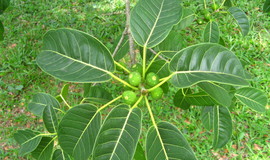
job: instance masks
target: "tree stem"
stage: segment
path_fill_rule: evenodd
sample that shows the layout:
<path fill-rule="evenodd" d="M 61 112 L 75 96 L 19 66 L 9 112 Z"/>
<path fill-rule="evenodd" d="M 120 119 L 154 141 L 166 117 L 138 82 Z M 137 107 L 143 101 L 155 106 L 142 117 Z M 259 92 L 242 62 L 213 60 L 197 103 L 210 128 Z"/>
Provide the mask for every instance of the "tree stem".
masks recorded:
<path fill-rule="evenodd" d="M 143 48 L 143 79 L 145 79 L 146 69 L 146 59 L 147 49 L 145 45 Z"/>
<path fill-rule="evenodd" d="M 112 73 L 111 72 L 107 72 L 109 75 L 118 81 L 131 88 L 135 90 L 137 90 L 139 89 L 135 87 L 130 85 L 130 84 L 120 78 L 116 76 Z"/>
<path fill-rule="evenodd" d="M 116 101 L 122 97 L 122 95 L 121 95 L 116 98 L 107 103 L 98 109 L 96 113 L 100 112 L 102 110 L 108 106 Z"/>
<path fill-rule="evenodd" d="M 155 86 L 147 90 L 150 92 L 159 87 L 170 79 L 174 74 L 171 74 L 170 76 L 163 78 L 161 82 Z"/>
<path fill-rule="evenodd" d="M 120 39 L 112 55 L 114 57 L 119 49 L 123 41 L 125 36 L 127 33 L 127 26 L 124 30 Z"/>
<path fill-rule="evenodd" d="M 130 0 L 126 0 L 126 23 L 127 33 L 129 40 L 129 52 L 131 60 L 131 63 L 132 65 L 136 63 L 136 55 L 134 49 L 134 43 L 133 38 L 131 34 L 130 27 Z"/>
<path fill-rule="evenodd" d="M 115 61 L 114 62 L 114 63 L 128 73 L 132 72 L 130 71 L 122 65 L 119 63 Z"/>

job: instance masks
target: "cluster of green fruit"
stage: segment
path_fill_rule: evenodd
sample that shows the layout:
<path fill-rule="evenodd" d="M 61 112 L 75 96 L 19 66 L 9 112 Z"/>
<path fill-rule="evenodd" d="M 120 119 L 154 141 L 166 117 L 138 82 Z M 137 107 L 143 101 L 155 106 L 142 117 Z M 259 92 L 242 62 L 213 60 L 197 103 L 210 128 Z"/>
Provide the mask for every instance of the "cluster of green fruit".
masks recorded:
<path fill-rule="evenodd" d="M 211 17 L 211 14 L 208 9 L 204 9 L 199 12 L 203 15 L 205 21 L 207 22 L 210 21 Z M 216 4 L 212 4 L 211 7 L 213 11 L 216 11 L 217 10 L 219 6 Z M 199 19 L 201 18 L 197 19 L 197 23 L 199 24 L 203 24 L 203 19 Z"/>
<path fill-rule="evenodd" d="M 122 95 L 125 103 L 131 105 L 135 104 L 135 103 L 140 95 L 145 95 L 149 94 L 154 100 L 160 99 L 163 95 L 163 91 L 161 87 L 158 87 L 153 90 L 149 93 L 147 89 L 154 87 L 159 83 L 159 79 L 158 75 L 152 72 L 148 73 L 145 78 L 146 79 L 142 79 L 142 67 L 140 64 L 136 64 L 132 66 L 132 72 L 130 72 L 128 76 L 128 80 L 129 84 L 135 87 L 138 87 L 139 92 L 135 92 L 130 90 L 125 91 Z"/>

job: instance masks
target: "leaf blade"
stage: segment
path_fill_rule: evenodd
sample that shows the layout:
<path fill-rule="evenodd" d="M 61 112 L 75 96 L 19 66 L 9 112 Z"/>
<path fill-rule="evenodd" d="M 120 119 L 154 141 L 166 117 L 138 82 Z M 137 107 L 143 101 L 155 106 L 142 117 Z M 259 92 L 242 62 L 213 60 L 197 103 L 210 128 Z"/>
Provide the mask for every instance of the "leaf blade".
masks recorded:
<path fill-rule="evenodd" d="M 114 62 L 110 52 L 101 42 L 94 37 L 82 32 L 76 30 L 66 29 L 60 29 L 56 30 L 52 30 L 46 33 L 44 37 L 44 44 L 43 51 L 38 55 L 37 59 L 37 63 L 42 70 L 47 73 L 61 80 L 71 82 L 80 82 L 84 83 L 95 82 L 104 82 L 110 80 L 111 78 L 109 74 L 115 70 Z"/>
<path fill-rule="evenodd" d="M 222 46 L 216 44 L 206 43 L 195 45 L 186 48 L 177 53 L 172 59 L 169 65 L 170 70 L 173 74 L 171 81 L 174 86 L 181 88 L 186 88 L 191 86 L 200 82 L 209 82 L 207 81 L 225 84 L 240 86 L 248 86 L 248 82 L 245 80 L 246 76 L 245 71 L 241 63 L 235 55 L 230 51 Z"/>
<path fill-rule="evenodd" d="M 62 149 L 58 149 L 56 150 L 55 150 L 53 155 L 52 160 L 70 160 L 69 156 L 65 153 L 64 152 Z"/>
<path fill-rule="evenodd" d="M 204 42 L 217 43 L 219 43 L 220 36 L 219 35 L 219 27 L 217 23 L 213 21 L 209 21 L 211 22 L 208 22 L 205 28 L 204 33 L 203 39 L 204 37 Z"/>
<path fill-rule="evenodd" d="M 202 106 L 201 116 L 201 120 L 203 125 L 206 129 L 210 131 L 211 130 L 213 129 L 214 121 L 214 106 L 204 106 L 203 108 Z"/>
<path fill-rule="evenodd" d="M 198 86 L 202 89 L 213 99 L 219 104 L 223 106 L 229 107 L 231 105 L 232 97 L 233 96 L 230 96 L 227 90 L 220 86 L 214 83 L 208 82 L 201 82 L 203 83 L 199 83 Z"/>
<path fill-rule="evenodd" d="M 131 109 L 126 105 L 119 105 L 110 112 L 104 123 L 97 139 L 96 145 L 94 150 L 93 157 L 94 160 L 105 159 L 115 159 L 132 160 L 135 152 L 139 137 L 141 131 L 142 115 L 141 110 L 138 108 Z"/>
<path fill-rule="evenodd" d="M 248 18 L 245 13 L 246 12 L 244 12 L 240 9 L 236 7 L 230 7 L 228 10 L 229 12 L 237 22 L 237 23 L 241 29 L 242 33 L 243 36 L 247 35 L 249 31 L 250 27 Z"/>
<path fill-rule="evenodd" d="M 50 105 L 46 107 L 45 106 L 43 113 L 43 121 L 45 125 L 45 128 L 51 133 L 56 133 L 58 128 L 58 122 L 57 115 L 55 111 L 51 105 Z"/>
<path fill-rule="evenodd" d="M 249 87 L 244 87 L 246 88 L 241 88 L 237 90 L 236 89 L 235 97 L 239 100 L 244 104 L 253 109 L 256 111 L 260 112 L 264 112 L 266 111 L 265 107 L 267 104 L 267 96 L 261 91 L 257 89 Z"/>
<path fill-rule="evenodd" d="M 82 104 L 77 106 L 76 106 L 69 110 L 63 118 L 61 122 L 59 123 L 58 134 L 59 143 L 61 147 L 65 152 L 74 157 L 74 159 L 80 160 L 84 160 L 88 158 L 92 153 L 93 147 L 94 144 L 101 125 L 101 116 L 99 112 L 97 112 L 97 108 L 93 105 L 89 104 Z"/>
<path fill-rule="evenodd" d="M 45 107 L 49 106 L 49 105 L 55 108 L 60 108 L 60 104 L 59 103 L 54 97 L 49 94 L 45 93 L 38 93 L 34 95 L 32 101 L 29 103 L 28 108 L 31 112 L 38 116 L 42 116 L 43 114 L 43 110 L 44 112 Z"/>
<path fill-rule="evenodd" d="M 196 159 L 195 155 L 192 150 L 188 143 L 180 131 L 173 125 L 169 123 L 165 122 L 160 122 L 156 125 L 158 126 L 153 126 L 148 130 L 146 142 L 146 155 L 147 159 L 167 159 L 165 160 L 174 159 L 187 159 L 191 160 Z"/>
<path fill-rule="evenodd" d="M 37 148 L 32 152 L 32 156 L 38 160 L 46 160 L 51 159 L 53 150 L 54 140 L 53 138 L 47 137 L 42 137 L 42 138 Z"/>
<path fill-rule="evenodd" d="M 146 46 L 147 48 L 151 48 L 155 46 L 165 39 L 171 30 L 173 26 L 179 22 L 182 14 L 182 9 L 178 0 L 140 0 L 134 8 L 131 13 L 130 26 L 131 32 L 133 37 L 138 44 L 142 46 Z"/>
<path fill-rule="evenodd" d="M 213 147 L 216 148 L 221 148 L 226 145 L 229 140 L 231 139 L 232 133 L 232 121 L 229 110 L 225 107 L 219 106 L 215 106 L 214 109 L 214 123 L 213 127 L 214 133 Z"/>
<path fill-rule="evenodd" d="M 42 138 L 37 132 L 33 132 L 32 130 L 27 129 L 25 130 L 21 130 L 17 131 L 14 135 L 14 139 L 21 145 L 21 150 L 20 148 L 19 154 L 23 156 L 35 150 L 39 144 Z"/>

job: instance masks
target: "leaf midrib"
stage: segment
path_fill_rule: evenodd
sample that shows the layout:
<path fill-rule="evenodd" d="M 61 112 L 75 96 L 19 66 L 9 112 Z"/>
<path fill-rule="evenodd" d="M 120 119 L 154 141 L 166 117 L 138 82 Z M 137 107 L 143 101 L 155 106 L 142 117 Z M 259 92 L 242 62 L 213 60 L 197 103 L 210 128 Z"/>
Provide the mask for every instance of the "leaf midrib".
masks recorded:
<path fill-rule="evenodd" d="M 264 106 L 260 104 L 260 103 L 249 98 L 245 96 L 235 93 L 235 96 L 238 96 L 253 102 L 259 105 L 260 106 L 264 107 Z M 241 101 L 244 103 L 243 101 L 239 99 Z"/>
<path fill-rule="evenodd" d="M 42 51 L 47 51 L 52 52 L 66 58 L 71 60 L 82 64 L 96 69 L 106 73 L 109 74 L 111 74 L 111 72 L 104 69 L 98 67 L 94 65 L 81 61 L 65 55 L 55 51 L 51 50 L 44 50 Z"/>
<path fill-rule="evenodd" d="M 154 24 L 152 28 L 146 41 L 144 45 L 146 47 L 148 43 L 149 42 L 152 35 L 154 31 L 158 21 L 164 5 L 164 0 L 163 0 L 161 4 L 159 12 L 157 16 Z"/>
<path fill-rule="evenodd" d="M 126 117 L 126 119 L 123 126 L 119 136 L 117 140 L 113 150 L 110 157 L 110 160 L 112 160 L 113 156 L 115 152 L 119 142 L 124 131 L 124 129 L 126 126 L 129 119 L 129 117 L 131 114 L 133 110 L 134 109 L 131 109 Z"/>

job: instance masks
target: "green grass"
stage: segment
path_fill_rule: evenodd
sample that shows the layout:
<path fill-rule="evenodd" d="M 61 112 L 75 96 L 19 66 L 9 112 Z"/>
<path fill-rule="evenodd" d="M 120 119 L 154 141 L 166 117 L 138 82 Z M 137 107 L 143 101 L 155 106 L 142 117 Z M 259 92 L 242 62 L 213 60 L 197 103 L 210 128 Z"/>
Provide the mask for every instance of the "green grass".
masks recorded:
<path fill-rule="evenodd" d="M 124 4 L 120 1 L 105 0 L 101 2 L 97 1 L 89 2 L 85 0 L 76 1 L 63 0 L 65 1 L 27 0 L 23 1 L 13 0 L 10 7 L 6 11 L 0 18 L 5 26 L 5 40 L 0 43 L 0 106 L 1 118 L 0 122 L 2 125 L 0 143 L 1 144 L 0 155 L 0 159 L 32 159 L 31 156 L 18 157 L 18 146 L 15 142 L 12 136 L 18 129 L 28 128 L 43 131 L 43 125 L 39 118 L 34 116 L 27 110 L 27 106 L 34 94 L 38 92 L 46 92 L 55 96 L 59 93 L 63 83 L 44 73 L 37 67 L 35 59 L 42 45 L 42 38 L 47 30 L 66 27 L 77 29 L 87 32 L 95 36 L 110 48 L 115 40 L 121 33 L 125 26 Z M 223 148 L 216 151 L 211 149 L 211 138 L 212 134 L 203 128 L 199 119 L 200 115 L 200 107 L 194 107 L 189 110 L 182 110 L 173 106 L 172 101 L 173 94 L 177 90 L 171 89 L 167 96 L 171 99 L 164 99 L 154 102 L 155 106 L 153 109 L 157 119 L 169 121 L 178 126 L 190 143 L 199 159 L 218 159 L 222 158 L 237 159 L 267 159 L 270 154 L 269 149 L 269 131 L 270 113 L 269 108 L 265 114 L 258 113 L 242 105 L 237 105 L 232 112 L 233 125 L 234 129 L 232 140 Z M 250 33 L 246 37 L 242 37 L 237 26 L 228 15 L 221 15 L 215 18 L 221 25 L 221 35 L 225 42 L 227 47 L 231 49 L 240 59 L 253 76 L 251 83 L 253 86 L 263 90 L 269 95 L 269 91 L 270 85 L 269 80 L 270 74 L 269 70 L 270 62 L 269 56 L 270 50 L 269 46 L 270 42 L 269 26 L 270 16 L 262 13 L 258 6 L 262 7 L 264 0 L 257 0 L 250 3 L 237 1 L 235 5 L 243 9 L 248 14 L 252 25 Z M 179 32 L 185 37 L 185 43 L 189 45 L 202 42 L 202 37 L 201 32 L 205 25 L 199 25 L 194 21 L 192 25 L 185 30 Z M 76 101 L 68 101 L 73 105 L 81 99 L 78 95 L 81 91 L 82 85 L 75 84 L 70 87 L 70 98 Z M 121 84 L 108 84 L 108 90 L 121 92 Z M 143 133 L 146 133 L 147 129 L 152 123 L 146 117 L 144 121 Z M 190 4 L 184 4 L 194 9 L 198 8 L 198 2 L 190 1 Z M 146 113 L 145 117 L 150 116 Z M 203 4 L 199 3 L 199 7 Z"/>

